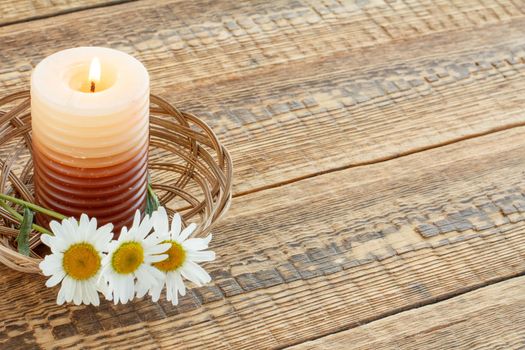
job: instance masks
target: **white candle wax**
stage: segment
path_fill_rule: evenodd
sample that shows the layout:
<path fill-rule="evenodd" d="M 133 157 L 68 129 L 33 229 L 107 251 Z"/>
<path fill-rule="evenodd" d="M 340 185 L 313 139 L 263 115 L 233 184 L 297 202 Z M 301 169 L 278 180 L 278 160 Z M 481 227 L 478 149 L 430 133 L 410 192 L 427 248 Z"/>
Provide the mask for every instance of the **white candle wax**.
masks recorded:
<path fill-rule="evenodd" d="M 123 160 L 117 156 L 127 152 L 131 152 L 148 138 L 149 77 L 145 68 L 138 60 L 122 52 L 106 48 L 92 47 L 81 47 L 58 52 L 44 59 L 34 70 L 31 81 L 31 101 L 33 136 L 40 146 L 51 151 L 58 162 L 73 166 L 93 168 L 112 165 L 116 161 Z M 96 56 L 101 62 L 101 77 L 95 88 L 95 92 L 90 92 L 89 69 L 91 62 Z"/>

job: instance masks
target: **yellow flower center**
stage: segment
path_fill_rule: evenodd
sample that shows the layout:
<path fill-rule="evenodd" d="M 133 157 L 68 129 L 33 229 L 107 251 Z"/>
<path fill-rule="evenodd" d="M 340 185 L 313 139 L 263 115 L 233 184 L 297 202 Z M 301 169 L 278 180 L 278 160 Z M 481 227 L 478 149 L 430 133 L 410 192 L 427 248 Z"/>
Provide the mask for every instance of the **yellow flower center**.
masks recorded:
<path fill-rule="evenodd" d="M 138 268 L 144 261 L 144 250 L 141 244 L 137 242 L 126 242 L 121 245 L 114 253 L 112 259 L 112 266 L 114 270 L 118 273 L 123 274 L 127 274 L 135 272 Z"/>
<path fill-rule="evenodd" d="M 152 264 L 157 268 L 162 271 L 166 272 L 175 270 L 181 266 L 184 262 L 186 257 L 186 253 L 182 246 L 178 243 L 174 241 L 164 241 L 161 243 L 171 243 L 171 247 L 165 252 L 162 254 L 167 254 L 168 258 L 160 262 Z"/>
<path fill-rule="evenodd" d="M 94 246 L 88 243 L 77 243 L 69 247 L 64 254 L 62 263 L 65 272 L 74 279 L 79 280 L 85 280 L 91 278 L 99 271 L 101 264 L 100 256 L 94 247 Z"/>

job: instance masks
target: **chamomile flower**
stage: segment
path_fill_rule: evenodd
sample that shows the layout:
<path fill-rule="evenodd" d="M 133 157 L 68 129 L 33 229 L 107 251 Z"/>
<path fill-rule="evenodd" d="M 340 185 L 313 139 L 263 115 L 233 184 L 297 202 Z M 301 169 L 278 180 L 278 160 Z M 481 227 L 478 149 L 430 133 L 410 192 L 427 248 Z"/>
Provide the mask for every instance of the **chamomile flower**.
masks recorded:
<path fill-rule="evenodd" d="M 85 304 L 92 304 L 96 306 L 100 304 L 98 290 L 108 296 L 108 292 L 106 284 L 99 281 L 104 253 L 113 236 L 113 224 L 108 224 L 98 228 L 96 218 L 89 219 L 87 215 L 82 214 L 79 221 L 73 218 L 64 219 L 61 223 L 53 221 L 49 224 L 54 236 L 45 234 L 41 236 L 42 242 L 51 248 L 51 254 L 46 256 L 39 266 L 45 276 L 51 276 L 46 282 L 46 287 L 52 287 L 60 283 L 62 284 L 57 297 L 57 305 L 73 301 L 76 305 Z"/>
<path fill-rule="evenodd" d="M 111 242 L 109 246 L 109 252 L 102 262 L 103 266 L 102 276 L 100 277 L 107 281 L 109 289 L 115 304 L 119 302 L 126 303 L 134 298 L 137 285 L 150 287 L 159 283 L 163 277 L 162 273 L 150 264 L 165 260 L 169 256 L 163 253 L 171 246 L 166 243 L 161 243 L 162 240 L 151 234 L 152 225 L 152 221 L 151 217 L 146 215 L 142 221 L 140 219 L 140 213 L 137 209 L 132 226 L 129 230 L 125 227 L 122 230 L 118 240 Z"/>
<path fill-rule="evenodd" d="M 178 294 L 185 295 L 186 289 L 183 281 L 183 277 L 200 286 L 211 281 L 210 275 L 200 266 L 196 263 L 215 260 L 215 252 L 206 250 L 212 237 L 210 234 L 205 238 L 188 238 L 196 228 L 196 224 L 191 224 L 181 232 L 181 218 L 179 214 L 175 215 L 172 220 L 170 229 L 166 210 L 162 207 L 152 214 L 154 229 L 154 233 L 162 242 L 170 245 L 170 248 L 164 253 L 168 255 L 167 259 L 152 264 L 156 269 L 162 273 L 163 277 L 162 283 L 154 285 L 149 289 L 149 294 L 151 295 L 154 302 L 159 300 L 162 289 L 166 286 L 166 298 L 174 305 L 178 305 Z M 137 296 L 140 297 L 147 293 L 143 285 L 138 291 Z"/>

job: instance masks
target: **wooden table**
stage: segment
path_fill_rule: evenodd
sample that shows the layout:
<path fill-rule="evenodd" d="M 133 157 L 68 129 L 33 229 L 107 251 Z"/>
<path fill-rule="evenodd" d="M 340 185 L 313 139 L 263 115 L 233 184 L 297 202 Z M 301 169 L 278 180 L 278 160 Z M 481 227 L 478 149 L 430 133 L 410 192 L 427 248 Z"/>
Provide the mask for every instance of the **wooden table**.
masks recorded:
<path fill-rule="evenodd" d="M 45 289 L 43 277 L 18 273 L 0 266 L 0 349 L 68 348 L 149 349 L 165 348 L 226 349 L 522 349 L 525 345 L 525 19 L 525 0 L 290 0 L 219 1 L 191 0 L 3 0 L 0 4 L 0 86 L 4 94 L 27 88 L 31 70 L 42 58 L 58 50 L 81 45 L 101 45 L 123 50 L 139 58 L 150 71 L 153 92 L 206 119 L 229 148 L 235 163 L 234 202 L 228 216 L 215 230 L 212 247 L 220 257 L 206 266 L 215 280 L 208 286 L 194 289 L 175 307 L 163 300 L 157 305 L 146 300 L 118 306 L 105 302 L 101 307 L 55 306 L 56 290 Z"/>

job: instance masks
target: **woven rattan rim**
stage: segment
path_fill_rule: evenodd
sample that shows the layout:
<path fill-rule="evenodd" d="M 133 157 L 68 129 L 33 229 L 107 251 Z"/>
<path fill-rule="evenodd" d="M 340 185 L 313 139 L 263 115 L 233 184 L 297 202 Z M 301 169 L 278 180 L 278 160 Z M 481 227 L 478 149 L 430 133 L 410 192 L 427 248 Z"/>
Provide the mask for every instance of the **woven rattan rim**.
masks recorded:
<path fill-rule="evenodd" d="M 192 236 L 201 236 L 209 232 L 215 224 L 226 212 L 231 202 L 232 192 L 232 163 L 230 155 L 207 124 L 193 114 L 182 112 L 162 98 L 151 94 L 150 119 L 150 161 L 148 165 L 152 178 L 152 186 L 170 215 L 176 210 L 181 213 L 184 222 L 196 222 L 199 226 Z M 0 99 L 0 109 L 7 108 L 6 112 L 0 110 L 0 192 L 34 203 L 32 177 L 30 95 L 29 90 L 12 94 Z M 16 221 L 6 210 L 0 207 L 0 262 L 12 269 L 27 273 L 40 273 L 38 265 L 42 258 L 33 250 L 40 245 L 40 234 L 32 232 L 30 240 L 31 256 L 25 256 L 17 252 L 14 240 L 18 233 Z"/>

